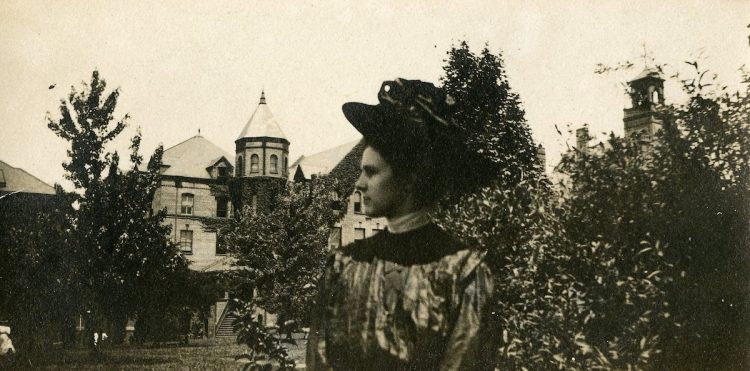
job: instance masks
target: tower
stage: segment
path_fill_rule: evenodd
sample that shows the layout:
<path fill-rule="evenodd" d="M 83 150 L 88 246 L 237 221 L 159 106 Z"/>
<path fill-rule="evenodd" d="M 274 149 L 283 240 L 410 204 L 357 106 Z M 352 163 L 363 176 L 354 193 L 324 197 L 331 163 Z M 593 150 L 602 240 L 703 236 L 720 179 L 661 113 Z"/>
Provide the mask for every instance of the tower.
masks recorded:
<path fill-rule="evenodd" d="M 581 154 L 587 154 L 589 149 L 588 144 L 591 139 L 592 139 L 589 134 L 588 125 L 584 124 L 584 126 L 580 128 L 576 129 L 576 147 Z"/>
<path fill-rule="evenodd" d="M 275 193 L 285 185 L 287 178 L 289 143 L 281 129 L 267 105 L 264 92 L 262 92 L 259 103 L 236 141 L 236 158 L 235 177 L 239 179 L 240 204 L 249 202 L 254 211 L 265 209 Z"/>
<path fill-rule="evenodd" d="M 631 101 L 631 108 L 624 108 L 624 130 L 626 138 L 640 133 L 642 139 L 649 142 L 661 127 L 663 122 L 659 117 L 659 108 L 663 106 L 664 102 L 664 80 L 659 72 L 655 69 L 646 67 L 641 73 L 632 80 L 628 82 Z"/>

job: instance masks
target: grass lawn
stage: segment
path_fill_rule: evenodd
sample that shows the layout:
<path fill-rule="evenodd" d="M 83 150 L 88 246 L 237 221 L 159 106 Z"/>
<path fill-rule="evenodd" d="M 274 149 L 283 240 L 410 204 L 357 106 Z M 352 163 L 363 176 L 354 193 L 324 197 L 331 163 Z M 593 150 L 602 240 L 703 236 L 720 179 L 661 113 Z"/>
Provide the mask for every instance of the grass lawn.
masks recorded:
<path fill-rule="evenodd" d="M 42 358 L 29 360 L 21 354 L 14 361 L 11 369 L 74 370 L 239 370 L 246 364 L 241 361 L 235 361 L 233 357 L 246 351 L 247 347 L 236 344 L 233 338 L 219 339 L 192 340 L 189 345 L 173 344 L 168 344 L 157 346 L 110 346 L 102 350 L 98 356 L 93 356 L 87 349 L 78 349 L 70 350 L 56 349 L 52 350 Z M 298 369 L 304 364 L 305 349 L 306 341 L 298 338 L 297 345 L 287 345 L 291 357 L 295 359 Z"/>

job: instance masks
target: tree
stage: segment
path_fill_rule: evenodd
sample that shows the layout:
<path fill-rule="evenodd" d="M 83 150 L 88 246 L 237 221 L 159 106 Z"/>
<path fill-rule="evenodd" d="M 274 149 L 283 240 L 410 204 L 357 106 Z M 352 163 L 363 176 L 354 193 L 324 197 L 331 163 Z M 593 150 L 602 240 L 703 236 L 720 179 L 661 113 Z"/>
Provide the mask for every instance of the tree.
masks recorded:
<path fill-rule="evenodd" d="M 237 217 L 226 220 L 207 221 L 207 227 L 218 231 L 235 260 L 233 264 L 239 269 L 228 272 L 227 282 L 234 282 L 232 303 L 238 315 L 236 326 L 239 331 L 238 341 L 247 345 L 254 351 L 274 357 L 283 365 L 291 364 L 282 349 L 273 345 L 274 341 L 257 314 L 258 309 L 277 314 L 280 327 L 294 323 L 296 327 L 308 322 L 308 314 L 317 293 L 316 283 L 322 273 L 327 253 L 327 245 L 330 229 L 339 216 L 331 207 L 337 183 L 333 178 L 322 176 L 305 182 L 289 183 L 275 194 L 267 208 L 253 209 L 247 202 Z M 235 188 L 231 183 L 228 188 Z"/>
<path fill-rule="evenodd" d="M 570 331 L 556 319 L 574 306 L 564 293 L 573 283 L 563 275 L 557 264 L 565 258 L 567 246 L 561 238 L 562 230 L 551 211 L 554 205 L 549 185 L 536 161 L 536 149 L 517 94 L 513 93 L 508 83 L 501 55 L 494 56 L 486 47 L 476 56 L 465 41 L 448 51 L 443 86 L 456 102 L 457 109 L 454 119 L 461 127 L 467 140 L 464 144 L 480 155 L 486 168 L 472 169 L 474 173 L 481 173 L 486 186 L 458 197 L 448 197 L 435 212 L 440 224 L 471 246 L 486 251 L 486 261 L 492 270 L 496 281 L 494 324 L 497 333 L 502 335 L 502 343 L 498 351 L 498 366 L 502 368 L 549 368 L 560 363 L 554 360 L 554 356 L 575 354 L 575 349 L 561 342 Z"/>
<path fill-rule="evenodd" d="M 507 79 L 502 56 L 493 54 L 486 46 L 477 56 L 471 51 L 468 44 L 464 41 L 450 50 L 444 68 L 445 76 L 441 78 L 442 87 L 455 101 L 452 118 L 460 127 L 467 146 L 472 149 L 483 159 L 489 161 L 489 166 L 469 174 L 461 174 L 469 183 L 483 182 L 500 178 L 505 184 L 515 184 L 525 177 L 535 177 L 539 170 L 536 166 L 537 147 L 533 145 L 528 124 L 525 119 L 519 96 L 513 92 Z"/>
<path fill-rule="evenodd" d="M 563 203 L 535 161 L 536 147 L 530 137 L 518 96 L 509 88 L 501 56 L 493 56 L 486 48 L 478 56 L 472 53 L 465 42 L 448 52 L 444 84 L 460 107 L 455 120 L 466 130 L 469 145 L 494 164 L 485 174 L 485 179 L 496 179 L 476 191 L 443 202 L 436 214 L 443 225 L 471 246 L 486 251 L 486 261 L 492 269 L 496 282 L 494 327 L 501 338 L 497 365 L 502 369 L 621 369 L 646 367 L 657 350 L 658 338 L 650 325 L 667 314 L 659 306 L 664 300 L 664 281 L 658 271 L 668 269 L 663 259 L 664 245 L 646 235 L 639 235 L 634 247 L 608 235 L 590 234 L 576 235 L 576 230 L 587 230 L 587 218 L 597 218 L 597 208 L 572 208 L 573 203 Z M 606 166 L 592 173 L 590 165 L 580 179 L 599 175 L 602 184 L 612 185 Z M 626 202 L 600 196 L 603 202 Z M 580 216 L 579 221 L 567 223 L 575 213 Z M 623 153 L 633 149 L 623 144 Z M 580 191 L 586 198 L 591 192 Z M 628 159 L 618 155 L 617 160 Z"/>
<path fill-rule="evenodd" d="M 69 268 L 75 264 L 69 239 L 69 231 L 72 225 L 70 199 L 58 184 L 55 195 L 44 195 L 17 193 L 3 196 L 0 201 L 0 280 L 4 284 L 0 288 L 0 320 L 10 320 L 17 347 L 24 350 L 24 354 L 34 354 L 61 338 L 68 345 L 73 342 L 72 334 L 75 330 L 73 321 L 78 309 L 77 305 L 81 287 Z"/>
<path fill-rule="evenodd" d="M 117 137 L 125 128 L 128 115 L 115 121 L 114 116 L 119 90 L 105 94 L 106 84 L 94 70 L 90 85 L 84 84 L 84 91 L 78 92 L 73 88 L 67 100 L 61 101 L 59 119 L 48 118 L 48 126 L 57 135 L 70 142 L 69 161 L 63 164 L 67 178 L 75 185 L 77 192 L 72 195 L 80 207 L 73 213 L 74 221 L 70 239 L 74 247 L 72 253 L 78 263 L 72 268 L 82 287 L 80 310 L 87 310 L 104 317 L 112 328 L 115 341 L 123 340 L 126 319 L 136 315 L 144 302 L 162 289 L 179 290 L 170 284 L 171 279 L 187 272 L 187 264 L 168 237 L 170 228 L 162 224 L 165 216 L 163 211 L 152 212 L 151 205 L 154 193 L 159 183 L 159 172 L 163 150 L 159 147 L 143 170 L 143 158 L 139 153 L 141 137 L 138 133 L 131 139 L 130 170 L 124 173 L 119 167 L 119 154 L 106 151 L 106 145 Z"/>
<path fill-rule="evenodd" d="M 660 369 L 744 369 L 748 367 L 746 356 L 750 328 L 747 316 L 748 291 L 745 284 L 750 276 L 748 229 L 750 218 L 746 205 L 750 199 L 750 141 L 748 86 L 746 79 L 743 90 L 732 94 L 717 95 L 705 89 L 712 84 L 699 81 L 707 73 L 696 68 L 695 77 L 682 80 L 690 101 L 682 105 L 666 107 L 662 113 L 664 125 L 654 141 L 645 146 L 638 138 L 628 140 L 610 136 L 607 151 L 567 157 L 562 168 L 571 177 L 560 216 L 570 239 L 581 246 L 592 240 L 601 240 L 618 247 L 612 265 L 618 269 L 602 278 L 621 277 L 608 287 L 590 276 L 583 283 L 588 287 L 613 293 L 609 300 L 592 306 L 598 318 L 590 323 L 590 332 L 600 339 L 607 339 L 622 333 L 613 323 L 632 322 L 631 337 L 638 335 L 644 339 L 639 347 L 625 346 L 632 352 L 641 348 L 651 349 L 651 364 Z M 642 260 L 644 255 L 652 255 L 643 265 L 634 264 L 634 257 Z M 595 295 L 605 298 L 604 293 L 593 291 Z M 628 287 L 640 281 L 640 287 Z"/>

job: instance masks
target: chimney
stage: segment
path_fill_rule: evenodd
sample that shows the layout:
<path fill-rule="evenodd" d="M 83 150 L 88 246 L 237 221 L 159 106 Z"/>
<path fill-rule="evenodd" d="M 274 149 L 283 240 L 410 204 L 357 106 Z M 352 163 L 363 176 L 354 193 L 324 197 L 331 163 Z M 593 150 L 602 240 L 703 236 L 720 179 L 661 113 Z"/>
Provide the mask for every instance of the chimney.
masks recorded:
<path fill-rule="evenodd" d="M 588 143 L 590 139 L 587 125 L 584 125 L 583 127 L 576 130 L 576 148 L 582 153 L 588 153 Z"/>
<path fill-rule="evenodd" d="M 546 166 L 546 153 L 545 148 L 541 145 L 543 144 L 539 144 L 537 148 L 536 160 L 543 172 Z"/>

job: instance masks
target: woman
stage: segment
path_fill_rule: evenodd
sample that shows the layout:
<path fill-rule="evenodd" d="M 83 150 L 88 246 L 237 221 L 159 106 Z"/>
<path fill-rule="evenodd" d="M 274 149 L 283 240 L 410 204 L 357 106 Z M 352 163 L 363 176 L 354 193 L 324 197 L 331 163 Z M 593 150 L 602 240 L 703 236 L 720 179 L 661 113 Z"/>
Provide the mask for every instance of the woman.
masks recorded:
<path fill-rule="evenodd" d="M 344 247 L 331 258 L 321 281 L 321 294 L 313 318 L 306 363 L 309 370 L 461 370 L 494 369 L 495 343 L 487 329 L 489 300 L 493 291 L 491 275 L 480 253 L 465 246 L 432 222 L 427 211 L 455 183 L 451 180 L 462 166 L 463 151 L 456 127 L 449 121 L 451 99 L 432 84 L 411 80 L 384 81 L 378 96 L 379 104 L 346 103 L 343 107 L 345 117 L 363 134 L 366 144 L 361 163 L 361 175 L 354 186 L 363 194 L 364 211 L 368 216 L 388 218 L 388 229 L 378 234 Z"/>

